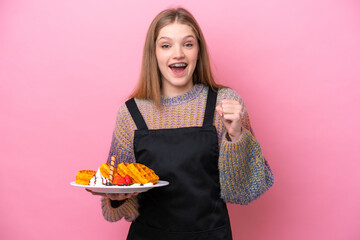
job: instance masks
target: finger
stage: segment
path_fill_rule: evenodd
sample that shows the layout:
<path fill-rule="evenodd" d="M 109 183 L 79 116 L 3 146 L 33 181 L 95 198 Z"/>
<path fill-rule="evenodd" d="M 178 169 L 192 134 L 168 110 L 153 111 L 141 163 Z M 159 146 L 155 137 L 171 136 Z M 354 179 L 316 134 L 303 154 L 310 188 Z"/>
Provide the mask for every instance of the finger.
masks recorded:
<path fill-rule="evenodd" d="M 142 192 L 135 192 L 131 194 L 131 197 L 137 196 Z"/>
<path fill-rule="evenodd" d="M 221 106 L 216 106 L 216 111 L 219 115 L 221 118 L 223 115 L 223 110 Z"/>
<path fill-rule="evenodd" d="M 106 197 L 112 200 L 123 200 L 127 198 L 126 195 L 127 194 L 118 194 L 108 193 L 107 192 Z"/>
<path fill-rule="evenodd" d="M 228 114 L 234 114 L 240 116 L 241 116 L 243 112 L 243 109 L 241 105 L 225 105 L 222 107 L 222 111 L 223 115 Z"/>
<path fill-rule="evenodd" d="M 231 99 L 224 99 L 220 101 L 220 103 L 221 105 L 226 104 L 237 104 L 242 105 L 239 101 Z"/>
<path fill-rule="evenodd" d="M 124 200 L 129 198 L 133 196 L 134 196 L 135 193 L 128 193 L 118 194 L 108 193 L 107 192 L 106 197 L 112 200 Z"/>
<path fill-rule="evenodd" d="M 223 118 L 225 121 L 230 122 L 237 121 L 241 121 L 240 115 L 239 114 L 229 113 L 231 114 L 227 113 L 224 113 Z"/>
<path fill-rule="evenodd" d="M 232 115 L 236 116 L 240 118 L 242 115 L 242 108 L 238 106 L 224 106 L 222 112 L 223 116 L 228 115 Z"/>
<path fill-rule="evenodd" d="M 223 109 L 242 109 L 243 107 L 239 102 L 235 101 L 230 101 L 232 102 L 222 103 L 222 105 L 221 105 Z"/>
<path fill-rule="evenodd" d="M 242 109 L 243 107 L 241 103 L 235 100 L 222 100 L 221 105 L 223 108 L 224 109 Z"/>
<path fill-rule="evenodd" d="M 106 195 L 103 193 L 93 192 L 92 190 L 86 189 L 85 190 L 89 192 L 93 195 L 97 196 L 101 196 L 105 197 Z"/>
<path fill-rule="evenodd" d="M 221 104 L 231 104 L 236 103 L 240 104 L 240 102 L 236 100 L 230 99 L 223 99 L 222 101 L 221 99 Z"/>

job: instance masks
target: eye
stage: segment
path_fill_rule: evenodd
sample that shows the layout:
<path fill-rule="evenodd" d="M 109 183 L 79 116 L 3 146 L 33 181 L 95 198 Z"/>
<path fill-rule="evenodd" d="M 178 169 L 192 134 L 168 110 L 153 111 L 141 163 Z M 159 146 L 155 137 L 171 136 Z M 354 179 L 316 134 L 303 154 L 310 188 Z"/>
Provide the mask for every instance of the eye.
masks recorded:
<path fill-rule="evenodd" d="M 168 44 L 165 44 L 161 45 L 161 48 L 168 49 L 166 48 L 170 48 L 170 45 Z"/>
<path fill-rule="evenodd" d="M 186 43 L 185 46 L 188 47 L 192 47 L 194 45 L 191 43 Z"/>

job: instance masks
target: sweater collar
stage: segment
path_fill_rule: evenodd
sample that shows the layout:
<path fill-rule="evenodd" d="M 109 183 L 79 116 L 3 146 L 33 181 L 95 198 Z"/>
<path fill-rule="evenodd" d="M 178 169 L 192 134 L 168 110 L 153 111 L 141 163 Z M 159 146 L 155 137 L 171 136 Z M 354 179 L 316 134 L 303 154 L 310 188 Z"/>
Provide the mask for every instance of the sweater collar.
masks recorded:
<path fill-rule="evenodd" d="M 188 102 L 196 98 L 200 93 L 204 87 L 204 85 L 200 84 L 195 84 L 193 88 L 185 94 L 173 97 L 161 97 L 161 104 L 164 106 L 174 106 L 183 104 Z"/>

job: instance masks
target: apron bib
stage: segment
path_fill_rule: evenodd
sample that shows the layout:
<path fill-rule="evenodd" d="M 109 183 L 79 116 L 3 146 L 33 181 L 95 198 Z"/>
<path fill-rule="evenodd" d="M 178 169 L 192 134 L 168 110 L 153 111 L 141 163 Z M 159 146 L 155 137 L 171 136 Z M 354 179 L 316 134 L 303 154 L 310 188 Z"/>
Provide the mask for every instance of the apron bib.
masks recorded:
<path fill-rule="evenodd" d="M 232 240 L 230 224 L 226 204 L 220 197 L 220 189 L 218 163 L 219 152 L 217 131 L 213 123 L 217 94 L 209 88 L 203 124 L 201 127 L 193 127 L 170 129 L 149 130 L 133 98 L 125 103 L 137 127 L 134 134 L 134 150 L 136 161 L 149 167 L 163 180 L 171 182 L 167 187 L 155 188 L 138 195 L 140 216 L 131 225 L 127 240 L 193 240 Z"/>

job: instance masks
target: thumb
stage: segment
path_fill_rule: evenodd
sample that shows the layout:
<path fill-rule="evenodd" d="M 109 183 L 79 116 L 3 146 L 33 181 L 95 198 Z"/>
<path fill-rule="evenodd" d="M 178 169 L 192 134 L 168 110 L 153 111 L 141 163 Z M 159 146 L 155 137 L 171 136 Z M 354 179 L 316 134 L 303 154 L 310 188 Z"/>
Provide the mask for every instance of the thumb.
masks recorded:
<path fill-rule="evenodd" d="M 228 124 L 224 118 L 224 115 L 223 110 L 221 106 L 217 106 L 215 109 L 219 116 L 221 120 L 225 127 L 226 128 L 227 128 L 227 124 Z"/>
<path fill-rule="evenodd" d="M 223 121 L 223 110 L 221 106 L 216 106 L 216 108 L 215 109 L 218 114 Z"/>
<path fill-rule="evenodd" d="M 229 125 L 232 122 L 227 121 L 224 117 L 223 109 L 222 106 L 216 106 L 216 108 L 215 109 L 219 116 L 227 131 L 228 131 Z"/>

